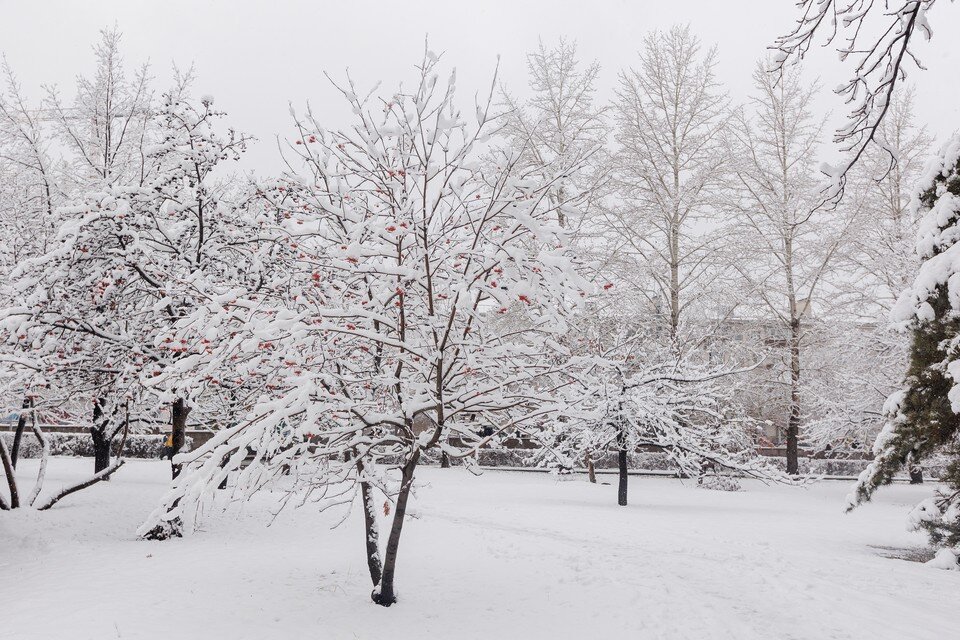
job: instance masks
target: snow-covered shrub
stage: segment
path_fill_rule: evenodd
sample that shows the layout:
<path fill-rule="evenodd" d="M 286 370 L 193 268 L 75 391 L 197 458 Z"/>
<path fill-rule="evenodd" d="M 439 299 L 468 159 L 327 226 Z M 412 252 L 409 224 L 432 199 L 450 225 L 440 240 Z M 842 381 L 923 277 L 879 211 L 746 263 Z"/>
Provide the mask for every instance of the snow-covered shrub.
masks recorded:
<path fill-rule="evenodd" d="M 86 433 L 46 433 L 45 436 L 49 443 L 49 455 L 61 456 L 94 457 L 94 447 L 90 435 Z M 126 458 L 157 458 L 162 457 L 167 436 L 162 434 L 131 434 L 127 436 L 122 455 Z M 21 458 L 39 458 L 42 450 L 40 443 L 29 432 L 24 435 L 19 452 Z M 4 439 L 8 447 L 12 447 L 13 434 L 8 432 L 0 433 L 0 438 Z M 120 455 L 118 439 L 113 445 L 112 455 Z M 191 448 L 192 438 L 187 437 L 187 451 Z"/>
<path fill-rule="evenodd" d="M 709 473 L 698 479 L 697 487 L 705 489 L 724 491 L 740 491 L 742 488 L 740 483 L 736 477 L 732 475 Z"/>

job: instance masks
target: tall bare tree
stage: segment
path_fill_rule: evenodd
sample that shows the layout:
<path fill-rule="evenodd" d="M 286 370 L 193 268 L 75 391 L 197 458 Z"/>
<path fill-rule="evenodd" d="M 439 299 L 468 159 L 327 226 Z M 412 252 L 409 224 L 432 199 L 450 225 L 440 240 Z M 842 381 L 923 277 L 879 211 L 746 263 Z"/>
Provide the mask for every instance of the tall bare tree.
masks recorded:
<path fill-rule="evenodd" d="M 735 171 L 738 190 L 731 202 L 738 219 L 741 254 L 738 269 L 758 298 L 760 304 L 783 329 L 783 338 L 777 341 L 785 357 L 784 377 L 789 389 L 789 412 L 786 435 L 788 473 L 798 473 L 798 440 L 802 417 L 801 394 L 801 349 L 805 336 L 800 323 L 825 284 L 828 269 L 837 257 L 839 247 L 848 235 L 854 216 L 846 210 L 829 212 L 823 205 L 816 167 L 816 157 L 825 121 L 814 118 L 811 102 L 818 87 L 802 85 L 797 68 L 787 69 L 779 79 L 760 62 L 754 72 L 755 94 L 750 101 L 750 109 L 738 112 L 731 129 L 736 158 Z"/>
<path fill-rule="evenodd" d="M 521 154 L 520 165 L 526 170 L 557 182 L 549 197 L 554 204 L 566 202 L 572 194 L 589 194 L 590 198 L 573 216 L 571 208 L 558 206 L 557 221 L 575 239 L 592 211 L 593 199 L 606 179 L 606 160 L 603 150 L 609 132 L 606 120 L 606 107 L 596 103 L 595 95 L 600 66 L 595 60 L 584 66 L 580 63 L 576 42 L 561 39 L 551 48 L 540 41 L 537 50 L 527 55 L 529 98 L 523 102 L 503 90 L 503 102 L 508 110 L 502 132 Z M 567 176 L 543 175 L 560 165 L 582 167 Z"/>
<path fill-rule="evenodd" d="M 645 36 L 639 55 L 639 66 L 621 72 L 615 105 L 617 147 L 615 157 L 618 203 L 610 207 L 607 218 L 618 241 L 615 250 L 645 264 L 653 286 L 646 294 L 655 309 L 664 311 L 670 338 L 676 340 L 685 310 L 698 298 L 691 291 L 704 288 L 712 275 L 718 245 L 707 220 L 716 210 L 717 198 L 724 183 L 725 163 L 723 133 L 728 121 L 728 99 L 715 79 L 716 47 L 703 50 L 700 41 L 687 26 L 675 26 L 665 32 L 655 31 Z"/>
<path fill-rule="evenodd" d="M 914 122 L 912 89 L 905 88 L 894 93 L 886 118 L 879 125 L 875 146 L 868 147 L 861 160 L 847 175 L 846 202 L 864 210 L 854 223 L 848 244 L 838 258 L 833 284 L 838 294 L 834 321 L 819 332 L 824 338 L 810 356 L 819 361 L 815 376 L 808 377 L 805 391 L 815 404 L 807 431 L 808 442 L 814 447 L 839 452 L 861 453 L 867 451 L 883 423 L 882 408 L 887 397 L 899 388 L 908 364 L 908 346 L 899 331 L 890 325 L 889 316 L 900 293 L 908 288 L 920 264 L 915 248 L 918 221 L 910 205 L 912 189 L 919 179 L 932 142 L 925 130 Z M 910 469 L 916 482 L 923 477 L 919 468 Z"/>
<path fill-rule="evenodd" d="M 843 257 L 851 274 L 850 280 L 856 283 L 849 295 L 859 308 L 859 315 L 874 319 L 881 315 L 885 320 L 900 293 L 906 289 L 920 264 L 914 248 L 918 222 L 910 211 L 911 192 L 919 178 L 933 141 L 924 128 L 915 123 L 912 88 L 893 94 L 886 118 L 880 123 L 877 136 L 877 145 L 867 149 L 860 164 L 850 173 L 847 188 L 851 199 L 861 204 L 870 213 L 858 221 L 852 249 Z"/>
<path fill-rule="evenodd" d="M 145 64 L 137 68 L 131 78 L 127 75 L 120 47 L 122 34 L 114 28 L 101 31 L 101 39 L 94 47 L 96 71 L 93 77 L 77 76 L 76 94 L 71 106 L 65 103 L 56 87 L 48 87 L 44 108 L 44 116 L 51 121 L 69 159 L 68 179 L 82 190 L 89 189 L 91 181 L 109 182 L 119 180 L 143 183 L 148 166 L 145 151 L 147 131 L 151 118 L 152 92 L 150 86 L 149 67 Z"/>

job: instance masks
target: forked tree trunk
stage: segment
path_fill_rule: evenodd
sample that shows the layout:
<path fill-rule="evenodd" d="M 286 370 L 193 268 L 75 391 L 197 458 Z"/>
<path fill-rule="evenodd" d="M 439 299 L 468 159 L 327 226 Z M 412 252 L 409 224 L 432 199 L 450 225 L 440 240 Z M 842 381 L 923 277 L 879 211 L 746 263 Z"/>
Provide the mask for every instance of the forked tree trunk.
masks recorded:
<path fill-rule="evenodd" d="M 95 469 L 94 472 L 98 473 L 110 466 L 110 441 L 108 433 L 109 425 L 109 420 L 105 414 L 104 409 L 107 402 L 105 398 L 99 398 L 94 401 L 93 412 L 93 421 L 90 431 L 93 443 Z"/>
<path fill-rule="evenodd" d="M 399 545 L 407 507 L 407 503 L 414 479 L 414 473 L 420 457 L 420 452 L 418 448 L 402 468 L 401 484 L 397 499 L 391 528 L 384 557 L 383 569 L 380 584 L 375 587 L 371 595 L 373 602 L 385 606 L 389 606 L 396 602 L 396 597 L 394 585 L 394 578 Z"/>
<path fill-rule="evenodd" d="M 172 478 L 176 478 L 179 474 L 181 469 L 181 465 L 173 464 L 172 459 L 185 446 L 185 436 L 188 416 L 192 408 L 187 405 L 183 398 L 179 398 L 174 401 L 171 410 L 172 444 L 171 451 L 171 466 Z"/>
<path fill-rule="evenodd" d="M 16 468 L 23 435 L 26 424 L 26 418 L 25 411 L 31 407 L 32 403 L 31 399 L 25 396 L 22 402 L 22 409 L 18 417 L 17 423 L 10 454 L 12 468 Z"/>
<path fill-rule="evenodd" d="M 627 449 L 627 440 L 625 430 L 621 427 L 617 435 L 618 455 L 619 485 L 618 488 L 618 506 L 627 506 L 628 502 L 628 472 Z"/>

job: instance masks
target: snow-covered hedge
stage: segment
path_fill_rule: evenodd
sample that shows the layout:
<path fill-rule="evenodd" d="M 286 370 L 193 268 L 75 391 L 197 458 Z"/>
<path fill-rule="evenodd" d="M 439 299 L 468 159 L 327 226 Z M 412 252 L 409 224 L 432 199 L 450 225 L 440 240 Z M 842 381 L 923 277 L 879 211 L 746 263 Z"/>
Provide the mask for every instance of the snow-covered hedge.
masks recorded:
<path fill-rule="evenodd" d="M 91 435 L 84 433 L 45 433 L 50 445 L 50 454 L 62 456 L 93 456 L 93 445 Z M 162 434 L 130 434 L 127 438 L 125 447 L 124 456 L 130 458 L 157 458 L 161 457 L 166 435 Z M 21 458 L 34 458 L 39 457 L 41 449 L 39 442 L 30 431 L 24 433 L 19 454 Z M 13 432 L 2 432 L 0 437 L 6 441 L 8 447 L 12 446 Z M 189 450 L 193 440 L 187 436 L 184 450 Z M 113 453 L 116 456 L 119 442 L 119 437 L 114 444 Z"/>
<path fill-rule="evenodd" d="M 870 460 L 799 458 L 799 472 L 803 474 L 856 478 L 869 464 Z M 534 467 L 529 461 L 530 449 L 484 449 L 478 453 L 478 462 L 480 466 L 495 467 Z M 628 464 L 630 471 L 647 471 L 674 472 L 676 467 L 666 454 L 657 452 L 639 452 L 628 455 Z M 936 479 L 942 476 L 945 464 L 940 460 L 924 465 L 925 479 Z M 617 469 L 616 454 L 612 452 L 593 461 L 597 470 Z M 431 451 L 423 456 L 424 464 L 439 464 L 439 452 Z M 786 463 L 784 458 L 767 458 L 768 461 L 785 469 Z M 456 466 L 462 463 L 458 460 L 451 460 L 452 464 Z"/>

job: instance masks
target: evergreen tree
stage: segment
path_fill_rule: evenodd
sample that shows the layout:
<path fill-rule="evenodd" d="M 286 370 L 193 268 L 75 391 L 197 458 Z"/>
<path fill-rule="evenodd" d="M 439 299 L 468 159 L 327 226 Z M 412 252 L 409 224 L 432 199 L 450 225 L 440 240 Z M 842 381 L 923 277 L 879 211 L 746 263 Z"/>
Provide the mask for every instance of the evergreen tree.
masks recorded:
<path fill-rule="evenodd" d="M 902 294 L 893 312 L 893 319 L 904 323 L 913 331 L 909 366 L 902 389 L 891 396 L 885 406 L 887 421 L 874 446 L 875 460 L 861 475 L 850 499 L 849 509 L 868 500 L 879 486 L 890 483 L 896 473 L 936 454 L 946 455 L 950 461 L 943 479 L 947 487 L 918 506 L 910 517 L 914 528 L 927 530 L 934 544 L 949 550 L 943 552 L 955 565 L 960 544 L 960 388 L 960 241 L 960 136 L 954 136 L 928 166 L 913 205 L 922 218 L 916 246 L 921 266 L 912 286 Z"/>

